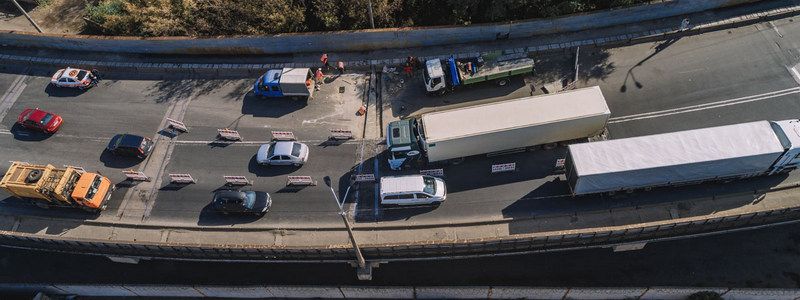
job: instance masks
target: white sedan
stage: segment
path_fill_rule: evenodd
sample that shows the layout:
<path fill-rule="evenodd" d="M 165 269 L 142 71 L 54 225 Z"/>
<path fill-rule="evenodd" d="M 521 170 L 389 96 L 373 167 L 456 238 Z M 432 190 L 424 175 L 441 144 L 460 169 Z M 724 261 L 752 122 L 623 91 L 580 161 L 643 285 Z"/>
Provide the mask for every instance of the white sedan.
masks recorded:
<path fill-rule="evenodd" d="M 59 70 L 51 77 L 51 84 L 52 84 L 58 87 L 62 87 L 84 89 L 88 88 L 97 83 L 97 76 L 90 71 L 86 70 L 68 67 L 68 68 Z"/>
<path fill-rule="evenodd" d="M 277 141 L 267 144 L 261 145 L 257 153 L 256 160 L 258 164 L 267 165 L 288 165 L 301 166 L 308 160 L 309 152 L 308 146 L 302 143 L 291 141 Z"/>

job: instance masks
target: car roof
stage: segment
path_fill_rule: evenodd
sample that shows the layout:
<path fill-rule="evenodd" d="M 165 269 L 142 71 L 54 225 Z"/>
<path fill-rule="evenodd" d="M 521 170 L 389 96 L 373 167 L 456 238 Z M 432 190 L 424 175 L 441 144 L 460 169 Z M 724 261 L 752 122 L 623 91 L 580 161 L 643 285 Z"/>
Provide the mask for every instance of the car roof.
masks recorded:
<path fill-rule="evenodd" d="M 244 199 L 245 197 L 245 193 L 244 191 L 232 190 L 221 190 L 214 193 L 214 200 L 219 199 Z"/>
<path fill-rule="evenodd" d="M 30 115 L 29 115 L 27 119 L 31 121 L 37 122 L 41 121 L 41 120 L 44 116 L 48 114 L 48 112 L 38 109 L 32 109 L 32 111 Z"/>
<path fill-rule="evenodd" d="M 86 71 L 88 74 L 88 71 L 80 69 L 68 67 L 69 68 L 66 68 L 59 78 L 63 78 L 66 77 L 75 79 L 79 79 L 81 78 L 77 78 L 77 74 L 81 71 Z"/>
<path fill-rule="evenodd" d="M 117 135 L 122 139 L 119 144 L 119 146 L 132 147 L 138 147 L 141 145 L 142 141 L 144 138 L 141 136 L 130 134 L 120 134 L 122 135 Z"/>
<path fill-rule="evenodd" d="M 425 186 L 423 179 L 424 175 L 409 175 L 407 176 L 386 176 L 381 178 L 381 193 L 387 194 L 394 193 L 417 192 L 422 192 Z"/>
<path fill-rule="evenodd" d="M 294 142 L 290 141 L 280 141 L 275 143 L 274 148 L 274 152 L 272 152 L 276 155 L 291 155 L 292 149 Z"/>
<path fill-rule="evenodd" d="M 426 62 L 426 67 L 428 71 L 430 77 L 435 78 L 444 76 L 440 60 L 436 59 L 432 59 L 427 61 Z"/>

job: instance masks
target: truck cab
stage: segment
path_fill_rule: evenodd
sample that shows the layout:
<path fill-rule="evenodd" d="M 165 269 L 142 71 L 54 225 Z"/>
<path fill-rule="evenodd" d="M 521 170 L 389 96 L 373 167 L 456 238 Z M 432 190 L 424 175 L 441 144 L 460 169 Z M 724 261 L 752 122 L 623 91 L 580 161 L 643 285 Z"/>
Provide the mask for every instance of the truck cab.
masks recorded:
<path fill-rule="evenodd" d="M 426 60 L 423 76 L 424 81 L 427 92 L 432 93 L 443 91 L 446 87 L 446 80 L 441 61 L 437 59 Z"/>
<path fill-rule="evenodd" d="M 405 165 L 410 162 L 410 159 L 416 159 L 420 157 L 420 149 L 418 141 L 417 121 L 414 119 L 406 119 L 388 123 L 386 136 L 389 153 L 388 164 L 392 170 L 399 170 Z"/>
<path fill-rule="evenodd" d="M 309 98 L 313 96 L 314 87 L 313 74 L 309 68 L 283 68 L 281 69 L 270 69 L 256 81 L 253 88 L 253 92 L 255 96 L 274 98 L 289 96 L 298 97 L 304 97 Z"/>
<path fill-rule="evenodd" d="M 84 172 L 76 183 L 71 195 L 74 200 L 80 203 L 85 207 L 90 209 L 103 210 L 111 195 L 112 185 L 108 178 L 92 173 Z"/>
<path fill-rule="evenodd" d="M 785 173 L 798 168 L 800 165 L 800 120 L 794 119 L 795 120 L 772 121 L 770 124 L 778 137 L 785 150 L 783 154 L 773 165 L 769 175 L 780 173 Z"/>

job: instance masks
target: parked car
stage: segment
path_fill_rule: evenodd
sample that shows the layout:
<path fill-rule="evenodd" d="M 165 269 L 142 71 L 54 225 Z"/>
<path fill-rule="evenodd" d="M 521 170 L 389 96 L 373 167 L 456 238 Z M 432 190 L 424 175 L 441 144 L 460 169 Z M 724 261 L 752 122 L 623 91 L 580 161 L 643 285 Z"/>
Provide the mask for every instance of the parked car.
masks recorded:
<path fill-rule="evenodd" d="M 63 119 L 59 115 L 35 108 L 36 109 L 27 108 L 18 117 L 17 123 L 26 128 L 41 131 L 50 134 L 56 133 L 63 123 Z"/>
<path fill-rule="evenodd" d="M 51 78 L 51 84 L 58 87 L 85 89 L 95 86 L 98 80 L 97 75 L 91 71 L 80 69 L 67 67 L 67 68 L 58 70 Z"/>
<path fill-rule="evenodd" d="M 430 176 L 422 175 L 410 175 L 406 176 L 385 176 L 381 178 L 380 185 L 380 199 L 382 205 L 413 205 L 440 204 L 446 200 L 446 188 L 445 183 L 442 179 Z"/>
<path fill-rule="evenodd" d="M 238 214 L 247 214 L 262 215 L 266 213 L 271 206 L 272 202 L 270 195 L 266 192 L 252 191 L 228 190 L 220 190 L 215 192 L 211 205 L 212 209 L 223 214 L 227 214 L 231 213 Z"/>
<path fill-rule="evenodd" d="M 278 141 L 267 144 L 261 145 L 257 153 L 256 159 L 258 164 L 267 165 L 287 165 L 302 166 L 308 159 L 309 153 L 309 149 L 307 145 L 302 143 L 291 141 Z"/>
<path fill-rule="evenodd" d="M 107 150 L 114 154 L 124 156 L 132 156 L 140 158 L 144 158 L 148 156 L 154 147 L 154 142 L 149 138 L 131 134 L 118 134 L 113 137 L 107 146 Z"/>

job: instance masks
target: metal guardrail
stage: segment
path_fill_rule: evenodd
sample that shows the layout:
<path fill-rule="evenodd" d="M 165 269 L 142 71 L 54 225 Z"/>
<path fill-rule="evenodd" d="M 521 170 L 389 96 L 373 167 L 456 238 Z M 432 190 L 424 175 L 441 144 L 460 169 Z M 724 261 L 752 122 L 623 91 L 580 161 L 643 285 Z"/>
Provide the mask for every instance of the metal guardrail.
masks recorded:
<path fill-rule="evenodd" d="M 397 261 L 422 260 L 449 257 L 472 257 L 505 255 L 521 253 L 554 251 L 586 248 L 609 247 L 621 244 L 667 240 L 699 235 L 704 235 L 800 221 L 800 207 L 794 207 L 739 215 L 616 230 L 544 236 L 533 234 L 519 234 L 508 237 L 456 242 L 445 242 L 435 243 L 428 241 L 394 245 L 362 245 L 361 250 L 368 261 Z M 192 244 L 112 242 L 101 240 L 82 240 L 2 231 L 0 235 L 0 246 L 30 249 L 102 255 L 170 259 L 274 261 L 351 261 L 354 254 L 352 248 L 279 247 L 236 245 L 214 245 Z"/>

